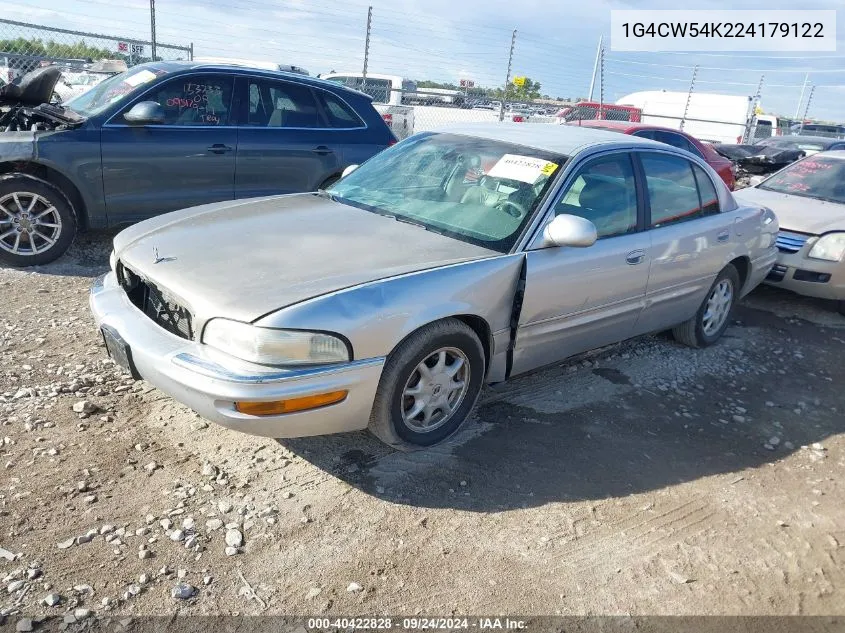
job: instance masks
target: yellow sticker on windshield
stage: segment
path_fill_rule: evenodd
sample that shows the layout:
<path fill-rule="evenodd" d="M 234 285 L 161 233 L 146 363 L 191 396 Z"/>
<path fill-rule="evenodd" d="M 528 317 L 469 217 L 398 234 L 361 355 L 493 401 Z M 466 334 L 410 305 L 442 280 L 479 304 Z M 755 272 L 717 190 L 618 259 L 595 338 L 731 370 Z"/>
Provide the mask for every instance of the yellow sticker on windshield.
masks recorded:
<path fill-rule="evenodd" d="M 537 183 L 541 177 L 551 175 L 557 167 L 555 163 L 535 157 L 510 154 L 504 154 L 490 170 L 487 175 L 491 177 L 518 181 L 533 185 Z"/>

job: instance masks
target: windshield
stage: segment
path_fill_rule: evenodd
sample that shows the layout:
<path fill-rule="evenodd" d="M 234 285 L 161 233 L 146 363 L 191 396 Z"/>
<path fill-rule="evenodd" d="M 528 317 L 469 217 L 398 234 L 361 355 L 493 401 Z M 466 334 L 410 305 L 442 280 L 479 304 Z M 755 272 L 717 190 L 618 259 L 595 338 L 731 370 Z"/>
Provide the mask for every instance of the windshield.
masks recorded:
<path fill-rule="evenodd" d="M 758 188 L 782 193 L 815 198 L 838 203 L 845 203 L 845 160 L 824 156 L 814 155 L 791 165 L 760 184 Z"/>
<path fill-rule="evenodd" d="M 166 70 L 152 66 L 145 65 L 141 67 L 137 67 L 104 80 L 88 91 L 68 101 L 64 105 L 84 116 L 88 117 L 98 114 L 113 104 L 123 101 L 138 87 L 166 74 Z"/>
<path fill-rule="evenodd" d="M 561 155 L 503 142 L 460 135 L 423 133 L 410 138 L 376 156 L 333 186 L 328 192 L 335 199 L 346 204 L 413 223 L 441 234 L 506 253 L 513 246 L 565 160 Z"/>

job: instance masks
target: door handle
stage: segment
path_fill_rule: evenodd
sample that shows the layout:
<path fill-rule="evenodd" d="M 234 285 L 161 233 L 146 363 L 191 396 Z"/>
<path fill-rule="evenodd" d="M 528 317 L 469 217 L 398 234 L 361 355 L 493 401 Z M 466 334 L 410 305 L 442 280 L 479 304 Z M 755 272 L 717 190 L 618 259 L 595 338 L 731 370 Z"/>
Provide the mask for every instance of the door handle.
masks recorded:
<path fill-rule="evenodd" d="M 317 154 L 320 155 L 325 155 L 333 153 L 333 150 L 326 146 L 318 146 L 313 149 L 312 152 Z"/>
<path fill-rule="evenodd" d="M 730 230 L 726 229 L 722 231 L 717 235 L 717 240 L 720 242 L 727 242 L 730 236 Z"/>
<path fill-rule="evenodd" d="M 645 250 L 635 250 L 628 253 L 626 257 L 626 262 L 630 265 L 635 265 L 639 264 L 644 260 L 645 256 Z"/>
<path fill-rule="evenodd" d="M 218 143 L 212 145 L 207 148 L 207 151 L 213 153 L 217 154 L 221 154 L 232 151 L 233 148 L 222 143 Z"/>

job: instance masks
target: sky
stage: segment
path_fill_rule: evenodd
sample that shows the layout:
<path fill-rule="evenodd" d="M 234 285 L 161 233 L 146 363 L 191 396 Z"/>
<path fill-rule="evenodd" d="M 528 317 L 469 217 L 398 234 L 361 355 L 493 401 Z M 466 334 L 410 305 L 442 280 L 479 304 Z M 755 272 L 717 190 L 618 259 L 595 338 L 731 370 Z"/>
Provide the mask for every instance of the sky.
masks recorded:
<path fill-rule="evenodd" d="M 513 30 L 517 30 L 511 76 L 522 75 L 541 82 L 543 92 L 555 97 L 588 97 L 599 36 L 609 37 L 611 9 L 677 9 L 677 1 L 597 0 L 574 2 L 543 0 L 209 0 L 155 0 L 157 42 L 193 46 L 196 56 L 246 57 L 302 66 L 314 74 L 336 70 L 362 70 L 368 6 L 373 6 L 368 72 L 400 75 L 411 79 L 455 82 L 467 78 L 482 86 L 501 86 L 505 80 Z M 837 53 L 756 53 L 622 53 L 606 49 L 603 81 L 597 81 L 593 97 L 597 100 L 603 84 L 605 102 L 613 102 L 636 90 L 688 90 L 695 65 L 699 65 L 695 91 L 755 95 L 762 76 L 761 107 L 768 112 L 790 117 L 804 113 L 812 89 L 809 117 L 845 122 L 845 4 L 839 0 L 802 0 L 801 9 L 837 9 L 839 27 Z M 150 35 L 149 0 L 12 0 L 4 3 L 3 18 L 43 25 L 148 40 Z M 706 9 L 756 9 L 764 21 L 772 10 L 798 8 L 785 0 L 707 0 Z M 18 36 L 17 28 L 0 23 L 0 38 Z"/>

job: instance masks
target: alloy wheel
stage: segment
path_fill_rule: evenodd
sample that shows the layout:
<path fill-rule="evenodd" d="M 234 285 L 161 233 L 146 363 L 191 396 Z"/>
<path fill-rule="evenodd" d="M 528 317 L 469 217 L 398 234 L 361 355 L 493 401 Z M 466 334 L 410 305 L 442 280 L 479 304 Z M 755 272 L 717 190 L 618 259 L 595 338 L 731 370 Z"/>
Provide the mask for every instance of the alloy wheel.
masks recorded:
<path fill-rule="evenodd" d="M 0 198 L 0 248 L 15 255 L 26 256 L 36 255 L 48 250 L 57 242 L 62 230 L 62 221 L 58 209 L 42 196 L 35 193 L 22 191 L 8 194 Z"/>

